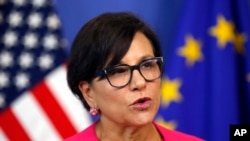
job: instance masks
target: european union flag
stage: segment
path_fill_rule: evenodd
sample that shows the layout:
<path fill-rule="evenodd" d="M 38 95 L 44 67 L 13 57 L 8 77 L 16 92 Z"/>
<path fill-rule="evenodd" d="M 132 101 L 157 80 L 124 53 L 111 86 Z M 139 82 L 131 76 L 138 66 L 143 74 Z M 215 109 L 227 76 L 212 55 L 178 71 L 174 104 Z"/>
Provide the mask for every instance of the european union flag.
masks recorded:
<path fill-rule="evenodd" d="M 174 129 L 195 135 L 210 141 L 225 141 L 229 140 L 229 133 L 230 124 L 243 124 L 250 123 L 250 25 L 250 17 L 246 1 L 240 0 L 190 0 L 184 2 L 182 12 L 176 30 L 175 38 L 169 52 L 168 57 L 165 57 L 165 67 L 164 78 L 162 86 L 162 104 L 156 120 Z"/>

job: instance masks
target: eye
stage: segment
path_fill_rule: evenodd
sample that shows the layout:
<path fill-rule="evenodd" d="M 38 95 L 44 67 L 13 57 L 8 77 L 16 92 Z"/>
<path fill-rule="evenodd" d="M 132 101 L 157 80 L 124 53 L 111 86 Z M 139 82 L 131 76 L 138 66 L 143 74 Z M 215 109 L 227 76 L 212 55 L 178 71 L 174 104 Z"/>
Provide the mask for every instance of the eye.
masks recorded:
<path fill-rule="evenodd" d="M 153 60 L 150 60 L 146 61 L 141 64 L 141 68 L 151 68 L 155 66 L 155 61 Z"/>

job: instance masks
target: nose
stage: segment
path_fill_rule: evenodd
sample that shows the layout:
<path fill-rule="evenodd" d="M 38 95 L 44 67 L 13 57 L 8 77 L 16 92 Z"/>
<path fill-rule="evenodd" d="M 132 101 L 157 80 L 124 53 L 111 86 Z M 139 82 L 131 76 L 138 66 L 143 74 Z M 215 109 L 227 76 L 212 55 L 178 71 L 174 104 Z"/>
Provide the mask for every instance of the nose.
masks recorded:
<path fill-rule="evenodd" d="M 132 76 L 130 86 L 132 90 L 138 90 L 143 89 L 146 85 L 146 81 L 140 73 L 139 70 L 136 69 L 132 71 Z"/>

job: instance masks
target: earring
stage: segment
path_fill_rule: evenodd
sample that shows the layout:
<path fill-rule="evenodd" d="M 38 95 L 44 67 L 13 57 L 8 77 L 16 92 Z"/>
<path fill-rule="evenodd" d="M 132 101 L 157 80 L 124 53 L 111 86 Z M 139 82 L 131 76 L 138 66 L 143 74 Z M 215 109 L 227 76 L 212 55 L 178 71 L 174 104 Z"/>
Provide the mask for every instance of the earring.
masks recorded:
<path fill-rule="evenodd" d="M 99 112 L 96 108 L 92 108 L 92 106 L 89 111 L 89 113 L 93 116 L 97 115 Z"/>

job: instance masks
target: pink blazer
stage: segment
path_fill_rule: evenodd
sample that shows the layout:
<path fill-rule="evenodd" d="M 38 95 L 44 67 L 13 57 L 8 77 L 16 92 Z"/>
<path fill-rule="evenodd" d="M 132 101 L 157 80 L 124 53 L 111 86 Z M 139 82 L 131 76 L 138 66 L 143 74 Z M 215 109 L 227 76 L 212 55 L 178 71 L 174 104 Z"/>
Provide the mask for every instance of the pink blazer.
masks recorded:
<path fill-rule="evenodd" d="M 163 137 L 163 141 L 205 141 L 201 139 L 194 136 L 183 133 L 176 131 L 167 129 L 155 123 L 153 123 L 162 136 Z M 95 130 L 96 122 L 94 123 L 81 132 L 75 135 L 64 140 L 65 141 L 99 141 L 99 140 L 95 132 Z"/>

